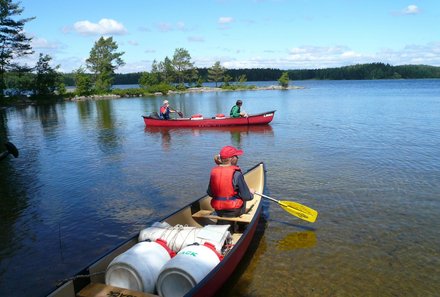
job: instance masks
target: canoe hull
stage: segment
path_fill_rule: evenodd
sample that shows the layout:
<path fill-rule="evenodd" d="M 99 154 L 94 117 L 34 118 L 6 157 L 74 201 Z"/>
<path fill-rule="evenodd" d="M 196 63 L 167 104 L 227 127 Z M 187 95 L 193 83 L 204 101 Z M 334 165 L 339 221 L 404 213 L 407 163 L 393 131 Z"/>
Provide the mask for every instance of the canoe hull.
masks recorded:
<path fill-rule="evenodd" d="M 148 116 L 143 116 L 144 122 L 147 127 L 219 127 L 234 126 L 257 125 L 266 125 L 270 123 L 274 118 L 275 110 L 271 111 L 253 115 L 249 115 L 248 117 L 232 118 L 229 117 L 221 119 L 212 118 L 190 119 L 192 118 L 179 118 L 167 120 L 159 119 Z"/>

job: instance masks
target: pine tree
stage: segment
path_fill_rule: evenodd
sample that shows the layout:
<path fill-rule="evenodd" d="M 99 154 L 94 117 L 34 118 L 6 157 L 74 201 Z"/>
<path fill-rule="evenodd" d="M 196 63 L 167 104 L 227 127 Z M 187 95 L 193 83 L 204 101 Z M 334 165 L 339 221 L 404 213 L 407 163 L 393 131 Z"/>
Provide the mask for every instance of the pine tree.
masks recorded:
<path fill-rule="evenodd" d="M 90 52 L 90 57 L 86 61 L 87 68 L 95 74 L 95 88 L 98 93 L 106 92 L 110 90 L 112 85 L 114 72 L 118 67 L 125 64 L 121 57 L 125 52 L 115 52 L 118 48 L 116 43 L 112 37 L 105 38 L 101 37 L 94 45 Z"/>
<path fill-rule="evenodd" d="M 6 71 L 12 70 L 18 67 L 17 63 L 14 63 L 14 59 L 33 53 L 30 43 L 32 39 L 26 36 L 24 32 L 24 25 L 29 21 L 33 20 L 34 18 L 15 19 L 14 17 L 22 14 L 23 10 L 20 6 L 20 3 L 13 3 L 12 0 L 0 0 L 0 99 L 4 98 L 5 82 L 5 75 Z"/>
<path fill-rule="evenodd" d="M 213 82 L 215 82 L 215 86 L 217 87 L 217 83 L 222 81 L 224 77 L 225 72 L 225 68 L 224 68 L 221 66 L 219 61 L 217 61 L 212 67 L 208 69 L 208 81 Z"/>

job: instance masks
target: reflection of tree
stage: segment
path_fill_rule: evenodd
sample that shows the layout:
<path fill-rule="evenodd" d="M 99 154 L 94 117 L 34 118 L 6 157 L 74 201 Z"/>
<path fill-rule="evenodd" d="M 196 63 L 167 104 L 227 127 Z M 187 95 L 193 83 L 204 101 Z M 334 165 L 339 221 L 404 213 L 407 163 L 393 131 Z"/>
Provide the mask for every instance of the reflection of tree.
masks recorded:
<path fill-rule="evenodd" d="M 101 129 L 109 129 L 113 128 L 112 107 L 112 105 L 111 100 L 97 100 L 95 104 L 96 104 L 97 113 L 98 117 L 98 123 Z"/>
<path fill-rule="evenodd" d="M 20 249 L 22 241 L 17 239 L 14 228 L 22 212 L 27 208 L 29 204 L 25 190 L 26 186 L 20 183 L 16 169 L 15 171 L 16 160 L 9 158 L 5 158 L 0 162 L 0 279 L 3 279 L 2 275 L 8 271 L 7 267 L 3 265 L 1 259 L 6 259 Z M 5 150 L 4 144 L 7 140 L 7 118 L 4 111 L 0 109 L 0 153 Z"/>
<path fill-rule="evenodd" d="M 112 100 L 96 100 L 97 119 L 98 131 L 99 131 L 98 138 L 101 150 L 106 151 L 114 149 L 119 147 L 119 140 L 118 135 L 115 130 L 113 115 Z"/>
<path fill-rule="evenodd" d="M 81 101 L 77 102 L 78 112 L 79 115 L 81 120 L 88 120 L 90 117 L 92 113 L 92 101 L 90 100 L 84 100 L 86 101 Z"/>
<path fill-rule="evenodd" d="M 40 120 L 43 128 L 55 128 L 58 126 L 58 122 L 59 122 L 57 110 L 57 105 L 53 104 L 47 104 L 43 105 L 33 106 L 36 117 Z M 42 130 L 46 132 L 47 132 L 46 129 Z"/>

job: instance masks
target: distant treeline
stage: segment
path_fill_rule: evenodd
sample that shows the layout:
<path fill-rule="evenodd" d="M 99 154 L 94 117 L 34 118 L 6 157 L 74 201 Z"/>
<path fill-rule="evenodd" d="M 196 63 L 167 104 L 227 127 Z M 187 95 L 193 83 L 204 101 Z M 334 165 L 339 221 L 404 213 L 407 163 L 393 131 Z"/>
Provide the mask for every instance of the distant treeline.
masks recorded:
<path fill-rule="evenodd" d="M 360 64 L 335 68 L 315 69 L 293 70 L 285 70 L 270 68 L 229 69 L 226 69 L 225 74 L 231 76 L 234 80 L 242 75 L 246 75 L 247 81 L 277 81 L 281 76 L 283 72 L 288 72 L 290 80 L 360 80 L 383 79 L 413 79 L 436 78 L 440 78 L 440 67 L 425 65 L 406 65 L 394 66 L 382 63 L 371 63 L 367 64 Z M 138 84 L 140 78 L 143 73 L 139 72 L 137 73 L 115 74 L 114 84 Z M 197 68 L 199 76 L 205 81 L 208 81 L 208 68 Z M 64 81 L 66 85 L 74 86 L 74 74 L 64 74 Z"/>

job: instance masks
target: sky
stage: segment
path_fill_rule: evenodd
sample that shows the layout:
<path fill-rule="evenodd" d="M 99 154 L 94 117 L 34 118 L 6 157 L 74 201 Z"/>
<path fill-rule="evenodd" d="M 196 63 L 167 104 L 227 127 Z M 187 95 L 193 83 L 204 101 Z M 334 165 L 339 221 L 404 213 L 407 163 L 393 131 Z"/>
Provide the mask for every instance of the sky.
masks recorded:
<path fill-rule="evenodd" d="M 154 60 L 159 62 L 172 57 L 176 49 L 183 48 L 187 50 L 195 67 L 212 67 L 218 60 L 224 68 L 236 68 L 315 69 L 376 62 L 388 63 L 392 65 L 421 64 L 440 66 L 440 0 L 434 0 L 159 0 L 80 0 L 70 1 L 48 0 L 20 0 L 21 6 L 24 10 L 20 18 L 36 17 L 24 26 L 27 35 L 33 38 L 32 44 L 35 54 L 26 58 L 24 62 L 31 66 L 35 65 L 40 53 L 52 56 L 52 66 L 60 65 L 60 72 L 72 72 L 84 65 L 94 44 L 101 36 L 112 37 L 118 46 L 118 52 L 122 52 L 125 65 L 117 69 L 116 73 L 125 73 L 149 71 Z"/>

